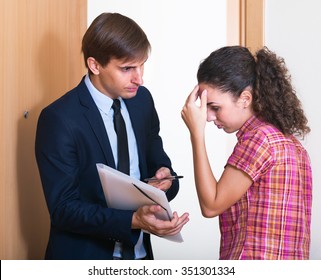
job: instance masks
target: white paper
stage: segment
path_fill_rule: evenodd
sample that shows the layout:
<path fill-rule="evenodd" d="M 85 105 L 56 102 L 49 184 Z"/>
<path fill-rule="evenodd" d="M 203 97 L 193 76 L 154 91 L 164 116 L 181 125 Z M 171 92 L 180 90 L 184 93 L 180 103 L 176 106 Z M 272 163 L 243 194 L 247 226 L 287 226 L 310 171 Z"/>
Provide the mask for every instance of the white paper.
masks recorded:
<path fill-rule="evenodd" d="M 173 216 L 171 209 L 166 196 L 164 192 L 137 179 L 131 177 L 110 167 L 100 163 L 96 164 L 98 171 L 105 197 L 108 207 L 123 210 L 135 210 L 144 205 L 159 204 L 164 210 L 156 217 L 162 220 L 170 220 Z M 183 239 L 180 233 L 172 236 L 164 236 L 166 239 L 177 242 L 183 242 Z"/>

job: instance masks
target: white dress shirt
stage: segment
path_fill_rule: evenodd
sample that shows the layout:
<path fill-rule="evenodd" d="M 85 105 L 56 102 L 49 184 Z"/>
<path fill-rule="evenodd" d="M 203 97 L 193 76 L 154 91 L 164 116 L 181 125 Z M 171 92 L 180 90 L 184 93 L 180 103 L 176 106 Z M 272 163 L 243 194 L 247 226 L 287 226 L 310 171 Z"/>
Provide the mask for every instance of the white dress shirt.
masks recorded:
<path fill-rule="evenodd" d="M 109 97 L 97 90 L 91 82 L 88 73 L 85 78 L 85 83 L 92 97 L 100 112 L 107 132 L 111 147 L 114 158 L 115 164 L 117 166 L 118 159 L 117 150 L 117 136 L 114 127 L 113 118 L 114 114 L 114 110 L 112 109 L 113 99 Z M 130 176 L 140 180 L 139 160 L 138 157 L 137 145 L 135 135 L 132 126 L 127 108 L 123 100 L 119 97 L 121 104 L 121 113 L 125 121 L 128 141 L 129 156 L 130 164 Z M 140 236 L 136 245 L 135 246 L 135 258 L 138 259 L 146 257 L 146 252 L 143 243 L 143 232 L 141 232 Z M 114 257 L 121 258 L 121 250 L 122 244 L 116 241 L 114 253 Z"/>

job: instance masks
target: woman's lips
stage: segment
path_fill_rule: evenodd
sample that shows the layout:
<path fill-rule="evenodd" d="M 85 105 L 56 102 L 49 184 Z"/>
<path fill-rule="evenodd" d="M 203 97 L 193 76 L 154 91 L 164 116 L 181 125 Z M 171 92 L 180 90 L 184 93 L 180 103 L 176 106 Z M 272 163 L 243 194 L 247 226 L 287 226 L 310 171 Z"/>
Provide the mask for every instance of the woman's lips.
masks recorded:
<path fill-rule="evenodd" d="M 217 127 L 219 129 L 223 128 L 223 125 L 216 123 L 214 123 Z"/>

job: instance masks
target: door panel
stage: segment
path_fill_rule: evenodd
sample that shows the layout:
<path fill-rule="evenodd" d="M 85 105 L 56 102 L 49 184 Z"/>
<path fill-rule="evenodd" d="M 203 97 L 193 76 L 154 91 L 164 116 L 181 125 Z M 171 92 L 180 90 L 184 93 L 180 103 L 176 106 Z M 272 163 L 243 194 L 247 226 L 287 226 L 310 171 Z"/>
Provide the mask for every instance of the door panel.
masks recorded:
<path fill-rule="evenodd" d="M 48 237 L 49 219 L 43 195 L 34 155 L 34 147 L 36 124 L 41 109 L 70 89 L 78 83 L 85 72 L 84 64 L 81 54 L 81 38 L 86 29 L 87 13 L 87 0 L 0 0 L 0 37 L 1 71 L 0 80 L 1 94 L 0 98 L 1 134 L 0 154 L 1 158 L 0 167 L 0 259 L 39 259 L 43 258 Z"/>

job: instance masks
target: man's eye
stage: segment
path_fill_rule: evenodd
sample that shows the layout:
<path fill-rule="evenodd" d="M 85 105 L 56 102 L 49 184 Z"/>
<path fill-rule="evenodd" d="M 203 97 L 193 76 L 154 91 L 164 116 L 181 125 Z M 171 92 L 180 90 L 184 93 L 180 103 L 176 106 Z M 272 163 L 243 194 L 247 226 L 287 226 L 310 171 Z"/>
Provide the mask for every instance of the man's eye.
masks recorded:
<path fill-rule="evenodd" d="M 125 72 L 129 71 L 131 68 L 132 67 L 124 67 L 121 69 Z"/>

